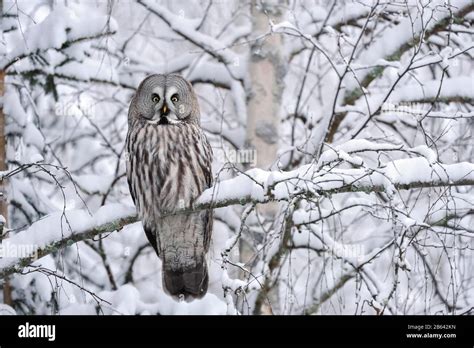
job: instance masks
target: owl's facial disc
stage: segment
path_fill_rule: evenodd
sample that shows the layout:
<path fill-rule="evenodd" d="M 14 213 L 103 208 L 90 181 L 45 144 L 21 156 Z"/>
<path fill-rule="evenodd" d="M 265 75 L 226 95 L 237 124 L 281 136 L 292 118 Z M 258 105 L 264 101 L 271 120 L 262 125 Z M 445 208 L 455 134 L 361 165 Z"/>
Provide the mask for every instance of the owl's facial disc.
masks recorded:
<path fill-rule="evenodd" d="M 184 121 L 183 114 L 182 110 L 184 105 L 180 103 L 180 97 L 177 88 L 174 86 L 168 86 L 164 91 L 164 100 L 156 105 L 159 107 L 158 114 L 154 118 L 159 119 L 158 124 L 161 125 L 178 124 Z"/>
<path fill-rule="evenodd" d="M 155 86 L 151 91 L 151 95 L 147 97 L 152 104 L 152 112 L 151 117 L 143 116 L 147 121 L 149 123 L 164 125 L 175 124 L 179 123 L 179 119 L 174 112 L 174 110 L 169 107 L 170 102 L 166 96 L 167 94 L 166 89 L 160 86 Z"/>

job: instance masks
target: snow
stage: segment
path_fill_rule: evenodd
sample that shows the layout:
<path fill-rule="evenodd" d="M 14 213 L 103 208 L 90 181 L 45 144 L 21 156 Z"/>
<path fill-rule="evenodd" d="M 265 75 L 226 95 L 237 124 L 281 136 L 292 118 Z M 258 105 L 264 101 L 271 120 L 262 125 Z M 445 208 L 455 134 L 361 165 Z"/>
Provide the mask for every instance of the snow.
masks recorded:
<path fill-rule="evenodd" d="M 119 204 L 112 204 L 101 207 L 92 217 L 86 210 L 71 210 L 64 212 L 59 212 L 53 213 L 34 223 L 27 229 L 12 236 L 8 240 L 9 245 L 13 247 L 15 246 L 19 248 L 26 247 L 32 247 L 38 251 L 60 240 L 73 236 L 77 236 L 90 231 L 95 228 L 115 221 L 120 218 L 131 218 L 136 216 L 135 208 Z M 19 258 L 2 258 L 0 261 L 0 269 L 19 263 Z"/>
<path fill-rule="evenodd" d="M 225 67 L 220 64 L 213 63 L 211 62 L 201 61 L 197 63 L 195 69 L 187 77 L 190 81 L 203 80 L 208 80 L 211 75 L 212 79 L 216 83 L 231 86 L 232 82 L 232 77 L 229 72 Z"/>
<path fill-rule="evenodd" d="M 426 158 L 430 164 L 434 164 L 438 161 L 438 157 L 435 151 L 434 151 L 425 145 L 420 145 L 418 146 L 410 149 L 409 151 L 420 155 Z"/>
<path fill-rule="evenodd" d="M 119 83 L 119 78 L 116 70 L 104 63 L 99 66 L 98 67 L 96 62 L 89 59 L 81 62 L 71 62 L 65 65 L 59 67 L 54 70 L 58 74 L 67 76 L 70 78 L 75 78 L 75 79 L 88 81 L 94 79 L 109 81 Z"/>
<path fill-rule="evenodd" d="M 408 217 L 407 217 L 403 219 L 402 222 L 405 227 L 411 227 L 416 225 L 417 223 L 417 221 Z"/>
<path fill-rule="evenodd" d="M 400 62 L 396 61 L 388 61 L 382 58 L 379 58 L 374 64 L 374 65 L 379 66 L 390 67 L 398 69 L 402 68 Z"/>
<path fill-rule="evenodd" d="M 231 50 L 227 49 L 226 45 L 212 37 L 201 33 L 195 30 L 194 24 L 184 17 L 174 14 L 163 6 L 159 5 L 154 2 L 146 0 L 141 1 L 150 9 L 157 14 L 170 25 L 170 28 L 178 34 L 186 38 L 188 38 L 200 48 L 214 53 L 212 54 L 219 57 L 224 61 L 234 77 L 235 78 L 243 78 L 243 70 L 241 66 L 236 66 L 232 64 L 238 57 Z"/>
<path fill-rule="evenodd" d="M 425 6 L 425 12 L 423 16 L 417 16 L 416 18 L 404 17 L 397 25 L 387 29 L 382 37 L 373 41 L 371 45 L 362 52 L 357 62 L 367 65 L 376 65 L 376 62 L 397 52 L 402 45 L 412 39 L 414 34 L 419 35 L 422 30 L 427 31 L 431 29 L 437 22 L 449 16 L 450 12 L 446 10 L 442 11 L 439 10 L 440 6 L 444 5 L 444 1 L 440 0 L 430 2 L 429 6 Z M 452 0 L 450 5 L 458 9 L 470 5 L 470 0 Z M 370 70 L 361 70 L 357 75 L 360 82 Z M 357 82 L 353 79 L 348 81 L 348 88 L 352 89 L 357 86 Z M 411 19 L 414 22 L 412 27 Z M 366 12 L 369 8 L 367 5 Z"/>
<path fill-rule="evenodd" d="M 0 303 L 0 315 L 16 315 L 16 311 L 10 306 L 2 303 L 1 305 Z"/>
<path fill-rule="evenodd" d="M 194 301 L 189 303 L 184 302 L 178 303 L 174 302 L 169 304 L 162 307 L 164 310 L 159 312 L 165 314 L 182 315 L 192 315 L 198 313 L 205 315 L 223 315 L 227 313 L 227 308 L 226 304 L 218 299 L 218 297 L 212 294 L 208 293 L 203 299 Z"/>
<path fill-rule="evenodd" d="M 449 59 L 453 50 L 451 47 L 446 47 L 439 53 L 440 57 L 441 55 L 442 61 L 441 65 L 443 69 L 446 69 L 450 67 Z"/>
<path fill-rule="evenodd" d="M 98 211 L 94 214 L 93 218 L 93 222 L 96 227 L 107 224 L 111 221 L 114 221 L 120 218 L 124 218 L 133 216 L 137 213 L 134 207 L 129 206 L 117 203 L 111 203 L 100 207 Z"/>
<path fill-rule="evenodd" d="M 44 138 L 43 136 L 36 126 L 31 122 L 26 125 L 23 135 L 23 138 L 26 145 L 30 145 L 35 146 L 38 150 L 42 150 L 45 146 L 44 142 Z"/>
<path fill-rule="evenodd" d="M 332 36 L 337 36 L 337 33 L 336 32 L 331 26 L 327 25 L 322 29 L 324 29 L 324 33 L 325 32 Z"/>
<path fill-rule="evenodd" d="M 351 153 L 363 151 L 377 151 L 392 150 L 401 149 L 401 146 L 397 145 L 390 144 L 384 143 L 378 143 L 372 142 L 366 139 L 354 139 L 346 142 L 337 146 L 336 149 L 344 151 L 348 153 Z"/>
<path fill-rule="evenodd" d="M 82 189 L 90 193 L 102 194 L 106 193 L 114 179 L 113 175 L 103 175 L 99 177 L 95 175 L 91 174 L 85 174 L 83 175 L 78 175 L 74 176 L 74 179 L 81 188 Z"/>
<path fill-rule="evenodd" d="M 256 168 L 249 171 L 244 175 L 240 175 L 235 178 L 218 183 L 215 187 L 205 190 L 197 201 L 199 203 L 210 202 L 214 200 L 220 201 L 223 200 L 236 200 L 245 199 L 247 196 L 258 201 L 263 201 L 264 197 L 263 184 L 257 185 L 267 177 L 269 173 L 265 171 Z"/>
<path fill-rule="evenodd" d="M 64 309 L 61 309 L 59 314 L 64 315 L 94 315 L 98 314 L 96 312 L 95 305 L 91 304 L 86 304 L 79 303 L 75 304 L 66 306 Z"/>
<path fill-rule="evenodd" d="M 12 60 L 16 57 L 20 57 L 36 51 L 45 51 L 49 49 L 59 49 L 68 42 L 78 40 L 82 38 L 95 36 L 103 33 L 107 25 L 112 32 L 117 30 L 117 24 L 113 18 L 108 18 L 107 16 L 99 15 L 90 12 L 85 16 L 79 16 L 68 8 L 61 4 L 57 4 L 52 12 L 41 22 L 31 27 L 22 36 L 19 32 L 17 35 L 16 45 L 9 45 L 10 51 L 7 55 L 5 63 Z"/>
<path fill-rule="evenodd" d="M 448 165 L 443 165 L 438 163 L 432 164 L 425 158 L 411 158 L 398 160 L 388 163 L 384 171 L 384 175 L 393 183 L 400 184 L 409 184 L 421 182 L 434 183 L 449 183 L 464 180 L 474 180 L 474 164 L 465 162 Z"/>
<path fill-rule="evenodd" d="M 360 152 L 373 151 L 400 150 L 404 147 L 402 145 L 384 144 L 383 143 L 379 144 L 365 139 L 354 139 L 348 141 L 333 148 L 330 148 L 322 153 L 319 159 L 319 166 L 332 162 L 336 160 L 341 159 L 358 166 L 362 165 L 363 163 L 362 159 L 356 157 L 352 157 L 348 154 L 351 154 Z"/>
<path fill-rule="evenodd" d="M 227 271 L 223 271 L 225 272 L 222 272 L 222 276 L 221 283 L 222 281 L 222 286 L 231 290 L 235 292 L 236 290 L 245 288 L 247 284 L 246 282 L 238 279 L 231 279 L 228 274 Z"/>
<path fill-rule="evenodd" d="M 26 124 L 28 117 L 26 113 L 19 100 L 19 96 L 14 90 L 10 89 L 6 89 L 6 93 L 3 97 L 4 105 L 4 111 L 7 116 L 11 119 L 15 121 L 18 125 L 22 127 L 26 126 Z"/>
<path fill-rule="evenodd" d="M 233 80 L 231 84 L 231 91 L 233 96 L 233 100 L 236 114 L 238 115 L 241 124 L 246 124 L 247 118 L 247 113 L 246 94 L 244 88 L 240 82 Z"/>
<path fill-rule="evenodd" d="M 361 3 L 354 2 L 347 4 L 347 6 L 342 7 L 340 11 L 336 12 L 334 15 L 329 18 L 328 23 L 329 26 L 336 26 L 337 24 L 346 22 L 366 15 L 369 13 L 370 7 L 365 5 Z"/>
<path fill-rule="evenodd" d="M 40 154 L 33 154 L 30 158 L 30 162 L 33 163 L 43 162 L 44 161 L 44 157 Z"/>
<path fill-rule="evenodd" d="M 137 289 L 133 286 L 129 284 L 125 284 L 116 291 L 112 292 L 101 292 L 99 296 L 111 303 L 111 307 L 113 308 L 112 314 L 129 315 L 133 315 L 137 313 L 137 309 L 140 295 Z"/>
<path fill-rule="evenodd" d="M 416 84 L 403 85 L 403 88 L 399 88 L 392 94 L 390 99 L 392 102 L 405 101 L 413 101 L 424 100 L 436 97 L 440 88 L 440 80 L 433 80 L 422 83 L 424 85 Z M 460 77 L 453 77 L 444 79 L 441 86 L 441 94 L 443 98 L 456 97 L 472 98 L 474 94 L 474 90 L 472 87 L 472 78 L 467 76 L 462 76 Z"/>
<path fill-rule="evenodd" d="M 421 58 L 417 58 L 410 67 L 414 69 L 425 66 L 430 64 L 441 63 L 446 66 L 442 67 L 444 68 L 450 65 L 450 61 L 454 61 L 454 63 L 461 52 L 461 49 L 457 48 L 453 50 L 448 50 L 437 55 L 431 54 L 426 55 Z M 398 72 L 401 73 L 407 68 L 408 61 L 405 65 L 400 66 Z M 464 51 L 472 49 L 472 46 L 463 48 Z M 443 55 L 440 54 L 443 53 Z"/>
<path fill-rule="evenodd" d="M 256 202 L 262 202 L 269 199 L 288 200 L 295 194 L 305 192 L 316 195 L 318 191 L 332 191 L 352 185 L 357 190 L 381 185 L 391 190 L 394 185 L 408 185 L 413 184 L 418 185 L 422 183 L 440 185 L 466 180 L 474 181 L 474 164 L 466 162 L 448 165 L 446 164 L 434 163 L 436 157 L 433 151 L 425 147 L 415 148 L 415 152 L 425 155 L 427 158 L 419 157 L 396 160 L 385 163 L 384 167 L 374 172 L 369 169 L 335 169 L 329 172 L 323 170 L 317 171 L 318 165 L 307 165 L 290 172 L 266 171 L 258 169 L 251 170 L 234 178 L 219 182 L 215 187 L 208 189 L 202 194 L 197 203 L 249 200 Z M 376 150 L 385 147 L 362 141 L 352 143 L 354 149 L 362 149 L 362 144 Z M 354 164 L 354 160 L 343 155 L 340 158 Z M 388 145 L 384 149 L 399 149 L 399 147 Z M 271 196 L 265 194 L 271 190 Z M 355 164 L 363 164 L 357 160 Z M 351 144 L 345 148 L 351 149 Z M 329 154 L 324 158 L 329 159 Z"/>
<path fill-rule="evenodd" d="M 296 28 L 293 24 L 288 21 L 285 21 L 275 24 L 270 20 L 270 24 L 271 32 L 276 33 L 283 31 L 285 31 L 285 29 L 296 29 Z"/>

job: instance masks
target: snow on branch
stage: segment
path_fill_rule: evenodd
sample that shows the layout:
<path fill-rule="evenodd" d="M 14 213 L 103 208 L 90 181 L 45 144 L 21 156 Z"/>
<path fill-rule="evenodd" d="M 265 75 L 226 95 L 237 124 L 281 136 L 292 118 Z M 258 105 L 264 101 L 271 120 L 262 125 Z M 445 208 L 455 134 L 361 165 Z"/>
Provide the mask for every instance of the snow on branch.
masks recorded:
<path fill-rule="evenodd" d="M 356 78 L 346 80 L 346 91 L 340 106 L 354 105 L 358 99 L 365 95 L 364 90 L 375 80 L 381 76 L 389 64 L 380 64 L 380 62 L 387 62 L 399 61 L 403 54 L 413 48 L 413 55 L 406 66 L 399 66 L 399 78 L 395 84 L 399 81 L 402 76 L 408 72 L 432 63 L 425 61 L 421 63 L 414 60 L 419 52 L 419 45 L 431 36 L 436 34 L 448 27 L 451 21 L 451 15 L 455 18 L 462 18 L 474 10 L 473 1 L 458 0 L 450 3 L 453 9 L 452 13 L 446 9 L 437 14 L 440 7 L 433 3 L 430 9 L 424 9 L 432 15 L 426 15 L 410 16 L 403 20 L 396 26 L 387 30 L 381 38 L 373 42 L 369 47 L 364 49 L 356 64 L 373 65 L 373 69 L 364 69 L 352 72 Z M 325 137 L 325 142 L 332 142 L 334 135 L 347 114 L 343 113 L 331 117 Z M 449 59 L 460 54 L 457 50 L 453 55 L 445 53 L 445 57 L 440 57 L 442 64 L 449 64 Z M 396 85 L 392 85 L 391 92 Z"/>
<path fill-rule="evenodd" d="M 243 121 L 247 114 L 247 109 L 246 104 L 242 101 L 246 100 L 245 93 L 243 85 L 246 72 L 244 64 L 240 62 L 246 61 L 228 47 L 232 44 L 224 43 L 208 35 L 202 33 L 197 30 L 195 25 L 196 21 L 191 20 L 175 14 L 163 6 L 158 5 L 154 2 L 145 0 L 140 0 L 137 2 L 162 20 L 172 31 L 203 51 L 223 65 L 223 69 L 208 62 L 199 64 L 194 74 L 190 79 L 195 82 L 210 82 L 215 85 L 226 86 L 231 90 L 235 109 L 237 115 L 241 115 Z M 247 29 L 244 28 L 240 33 L 247 33 Z M 213 77 L 209 80 L 208 75 Z"/>
<path fill-rule="evenodd" d="M 210 36 L 204 34 L 196 30 L 193 26 L 193 21 L 187 19 L 182 16 L 173 13 L 164 7 L 150 1 L 140 0 L 137 2 L 139 3 L 162 20 L 177 34 L 201 49 L 220 62 L 224 63 L 227 70 L 233 79 L 242 80 L 243 78 L 243 71 L 240 64 L 238 68 L 233 64 L 237 58 L 239 57 L 219 41 Z"/>
<path fill-rule="evenodd" d="M 89 239 L 101 234 L 117 231 L 127 225 L 137 221 L 136 211 L 133 207 L 117 204 L 109 204 L 102 207 L 92 216 L 85 210 L 73 210 L 51 214 L 34 223 L 27 229 L 9 238 L 3 240 L 1 245 L 0 272 L 0 278 L 16 273 L 20 273 L 24 268 L 40 258 L 80 241 Z M 6 255 L 11 257 L 4 257 Z"/>
<path fill-rule="evenodd" d="M 396 111 L 396 105 L 409 102 L 414 103 L 421 103 L 436 100 L 440 102 L 464 102 L 468 103 L 474 100 L 474 89 L 465 87 L 471 85 L 471 78 L 463 76 L 455 76 L 457 77 L 444 78 L 441 84 L 439 80 L 432 80 L 424 81 L 422 85 L 415 83 L 404 84 L 403 88 L 396 89 L 390 93 L 390 102 L 386 103 L 386 93 L 374 93 L 367 100 L 367 104 L 370 110 L 378 110 L 372 114 L 380 114 L 385 106 L 390 112 Z M 364 112 L 363 106 L 357 105 L 352 108 L 346 106 L 336 108 L 336 115 L 345 114 L 349 111 L 357 111 Z M 414 110 L 412 107 L 407 113 L 427 115 L 423 117 L 439 117 L 440 112 L 433 111 L 427 114 L 426 110 Z M 452 118 L 469 118 L 469 112 L 463 113 L 458 111 L 452 113 Z M 442 116 L 447 118 L 447 115 Z"/>
<path fill-rule="evenodd" d="M 109 16 L 90 14 L 86 17 L 79 18 L 74 12 L 63 6 L 57 5 L 44 21 L 31 27 L 24 33 L 20 33 L 19 29 L 17 30 L 18 44 L 2 58 L 0 65 L 0 70 L 5 70 L 20 60 L 50 49 L 63 50 L 76 43 L 97 39 L 115 34 L 117 30 L 117 23 Z"/>
<path fill-rule="evenodd" d="M 433 163 L 422 157 L 398 160 L 387 163 L 383 168 L 334 169 L 329 170 L 323 169 L 315 171 L 319 164 L 306 165 L 292 172 L 275 172 L 253 169 L 234 178 L 217 183 L 214 187 L 205 191 L 198 200 L 195 208 L 204 209 L 211 207 L 220 207 L 233 204 L 264 203 L 275 200 L 288 201 L 298 196 L 311 197 L 348 192 L 384 192 L 391 193 L 395 190 L 449 186 L 474 185 L 474 164 L 466 162 L 448 165 Z M 347 161 L 348 157 L 339 159 Z"/>
<path fill-rule="evenodd" d="M 362 151 L 397 150 L 397 147 L 384 146 L 378 147 L 368 142 L 358 143 L 332 150 L 335 155 L 331 157 L 326 150 L 319 163 L 303 166 L 296 170 L 288 172 L 268 171 L 253 169 L 241 174 L 234 178 L 219 182 L 214 186 L 206 190 L 191 208 L 187 207 L 168 214 L 180 214 L 207 209 L 236 205 L 263 203 L 277 200 L 282 201 L 289 201 L 297 197 L 306 198 L 349 192 L 385 192 L 392 195 L 396 190 L 450 186 L 474 185 L 474 164 L 465 162 L 450 165 L 437 163 L 423 157 L 395 160 L 377 168 L 369 168 L 351 154 Z M 36 222 L 27 229 L 3 241 L 2 256 L 8 254 L 8 250 L 29 250 L 28 254 L 0 259 L 0 278 L 20 272 L 37 259 L 78 242 L 103 234 L 120 230 L 125 226 L 139 220 L 133 207 L 116 204 L 109 204 L 102 207 L 92 216 L 85 210 L 73 210 L 51 214 Z M 326 163 L 341 160 L 345 161 L 361 168 L 349 169 L 326 169 Z M 411 151 L 423 154 L 422 149 Z"/>
<path fill-rule="evenodd" d="M 436 4 L 432 4 L 432 9 L 424 9 L 432 15 L 425 14 L 414 18 L 408 17 L 403 20 L 396 26 L 387 30 L 381 38 L 365 49 L 359 58 L 358 61 L 368 65 L 375 65 L 374 69 L 361 70 L 358 74 L 358 78 L 362 87 L 367 87 L 373 80 L 381 75 L 385 68 L 377 65 L 377 62 L 382 59 L 389 61 L 399 60 L 402 54 L 412 48 L 419 44 L 420 40 L 425 40 L 448 26 L 450 22 L 451 14 L 447 9 L 441 10 Z M 474 10 L 474 6 L 471 0 L 457 0 L 450 3 L 454 9 L 453 16 L 457 18 L 462 18 L 469 13 Z M 362 95 L 359 84 L 354 81 L 349 81 L 347 86 L 348 90 L 345 97 L 344 104 L 351 104 Z"/>

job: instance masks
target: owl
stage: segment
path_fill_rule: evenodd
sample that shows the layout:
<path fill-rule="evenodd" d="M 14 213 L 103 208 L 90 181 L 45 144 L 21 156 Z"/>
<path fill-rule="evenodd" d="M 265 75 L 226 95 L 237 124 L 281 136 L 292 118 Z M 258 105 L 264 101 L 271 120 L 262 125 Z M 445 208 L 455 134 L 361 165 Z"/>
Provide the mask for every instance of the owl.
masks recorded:
<path fill-rule="evenodd" d="M 128 130 L 126 142 L 127 156 L 127 177 L 131 194 L 135 204 L 147 238 L 162 262 L 162 281 L 165 292 L 177 299 L 189 301 L 205 296 L 208 286 L 208 274 L 206 256 L 209 249 L 213 221 L 211 210 L 174 214 L 178 210 L 189 208 L 205 189 L 212 185 L 212 149 L 200 125 L 200 112 L 197 98 L 191 84 L 181 76 L 174 74 L 155 74 L 144 79 L 139 86 L 130 104 L 128 116 Z"/>

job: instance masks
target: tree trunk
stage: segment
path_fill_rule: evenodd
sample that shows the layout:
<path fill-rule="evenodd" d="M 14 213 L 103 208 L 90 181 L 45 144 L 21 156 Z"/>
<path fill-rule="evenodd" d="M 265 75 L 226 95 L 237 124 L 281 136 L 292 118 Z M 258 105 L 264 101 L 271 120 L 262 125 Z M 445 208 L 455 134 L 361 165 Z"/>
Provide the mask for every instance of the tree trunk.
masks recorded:
<path fill-rule="evenodd" d="M 280 116 L 281 98 L 283 90 L 283 81 L 285 73 L 285 69 L 281 50 L 282 46 L 282 39 L 280 35 L 273 35 L 257 41 L 252 46 L 249 67 L 249 73 L 251 89 L 248 93 L 247 143 L 249 147 L 255 151 L 256 159 L 256 167 L 264 169 L 269 169 L 275 166 L 277 160 L 278 140 L 278 130 L 280 122 Z M 253 33 L 257 36 L 267 33 L 269 29 L 269 19 L 276 23 L 280 21 L 281 13 L 278 6 L 279 0 L 262 2 L 253 0 L 252 5 Z M 274 221 L 280 205 L 276 202 L 256 207 L 258 212 L 267 222 L 273 224 L 272 229 L 276 227 Z M 240 252 L 241 262 L 248 263 L 254 255 L 251 249 L 245 242 L 241 241 L 240 246 Z M 271 314 L 272 310 L 268 307 L 258 309 L 258 313 L 265 314 Z M 276 295 L 278 291 L 274 291 L 268 295 L 272 302 L 278 303 Z"/>
<path fill-rule="evenodd" d="M 248 94 L 247 142 L 249 146 L 256 150 L 258 168 L 268 169 L 275 163 L 278 146 L 278 130 L 280 118 L 281 95 L 283 90 L 284 66 L 281 51 L 281 35 L 272 35 L 253 44 L 251 50 L 251 58 L 249 66 L 249 73 L 251 85 L 251 90 Z M 278 22 L 280 15 L 276 6 L 259 7 L 254 0 L 252 4 L 253 31 L 257 36 L 266 33 L 269 29 L 269 17 Z"/>

